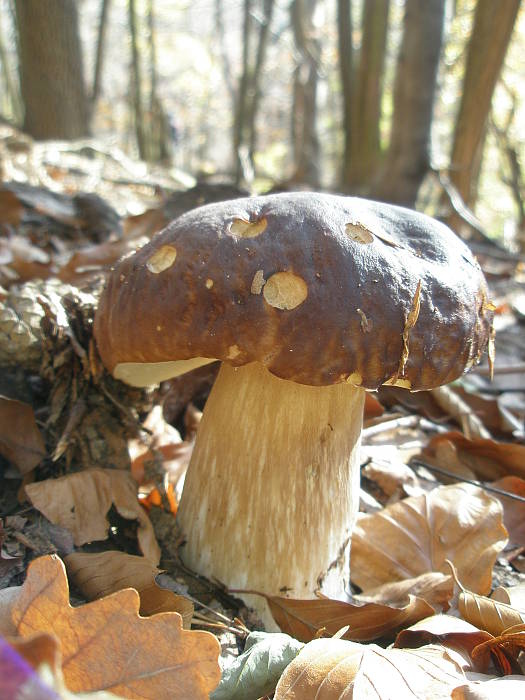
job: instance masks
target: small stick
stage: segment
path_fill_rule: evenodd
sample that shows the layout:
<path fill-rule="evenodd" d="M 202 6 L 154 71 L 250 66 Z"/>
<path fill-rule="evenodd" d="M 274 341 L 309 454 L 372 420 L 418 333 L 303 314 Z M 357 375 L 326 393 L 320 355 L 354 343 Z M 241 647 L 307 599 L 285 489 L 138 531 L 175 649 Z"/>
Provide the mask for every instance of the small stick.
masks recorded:
<path fill-rule="evenodd" d="M 432 472 L 451 478 L 456 479 L 456 481 L 472 484 L 489 492 L 525 503 L 525 497 L 491 486 L 479 481 L 458 476 L 458 475 L 441 468 L 429 464 L 416 458 L 410 459 L 410 465 L 413 465 L 417 467 L 422 467 Z"/>
<path fill-rule="evenodd" d="M 514 365 L 494 366 L 494 375 L 519 374 L 525 373 L 525 363 L 521 363 Z M 490 376 L 490 369 L 487 367 L 482 366 L 478 367 L 474 367 L 470 372 L 478 374 L 482 376 Z"/>
<path fill-rule="evenodd" d="M 369 427 L 362 430 L 362 439 L 365 439 L 398 427 L 414 427 L 418 425 L 420 420 L 419 416 L 409 415 L 391 420 L 387 420 L 381 423 Z"/>

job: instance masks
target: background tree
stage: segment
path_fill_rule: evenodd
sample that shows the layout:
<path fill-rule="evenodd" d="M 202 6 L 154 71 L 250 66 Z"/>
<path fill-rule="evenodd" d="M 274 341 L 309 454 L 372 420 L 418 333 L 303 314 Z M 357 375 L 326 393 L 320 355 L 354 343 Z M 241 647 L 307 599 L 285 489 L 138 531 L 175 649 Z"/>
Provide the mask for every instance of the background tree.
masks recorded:
<path fill-rule="evenodd" d="M 256 127 L 257 114 L 262 92 L 261 82 L 270 33 L 270 29 L 274 5 L 274 0 L 262 0 L 259 4 L 251 0 L 245 0 L 243 18 L 243 39 L 242 66 L 237 95 L 233 133 L 233 146 L 236 184 L 250 183 L 253 179 L 254 173 L 254 157 L 257 136 Z"/>
<path fill-rule="evenodd" d="M 313 26 L 313 16 L 316 8 L 317 0 L 293 0 L 290 7 L 291 13 L 291 22 L 297 55 L 297 64 L 294 71 L 293 84 L 292 119 L 292 148 L 294 168 L 291 180 L 297 183 L 304 183 L 316 188 L 320 183 L 320 149 L 317 131 L 317 89 L 320 66 L 320 45 Z"/>
<path fill-rule="evenodd" d="M 343 174 L 343 189 L 366 194 L 370 189 L 381 163 L 380 134 L 380 127 L 382 92 L 384 77 L 388 21 L 390 4 L 389 0 L 369 0 L 363 4 L 362 21 L 362 37 L 359 51 L 355 51 L 352 47 L 351 37 L 350 4 L 347 0 L 339 3 L 341 21 L 339 26 L 342 80 L 343 90 L 348 93 L 349 106 L 344 107 L 352 112 L 349 124 L 345 129 L 345 138 L 348 142 L 345 147 Z M 354 72 L 349 57 L 353 53 Z"/>
<path fill-rule="evenodd" d="M 459 109 L 455 124 L 449 170 L 450 180 L 466 204 L 472 206 L 476 197 L 477 178 L 481 161 L 484 136 L 494 91 L 503 63 L 520 5 L 521 0 L 507 0 L 495 4 L 492 0 L 478 0 L 476 7 L 473 26 L 468 48 Z M 447 222 L 456 229 L 462 224 L 456 213 L 451 213 Z"/>
<path fill-rule="evenodd" d="M 382 200 L 414 207 L 420 185 L 430 166 L 430 136 L 437 75 L 442 42 L 445 8 L 445 0 L 406 0 L 403 28 L 403 36 L 397 62 L 394 87 L 394 110 L 392 120 L 390 141 L 383 170 L 378 185 L 372 189 L 372 195 Z"/>
<path fill-rule="evenodd" d="M 15 0 L 19 45 L 19 67 L 21 90 L 25 113 L 23 127 L 26 132 L 38 139 L 72 139 L 86 136 L 89 131 L 89 115 L 88 102 L 85 89 L 81 47 L 78 28 L 77 3 L 71 0 Z"/>
<path fill-rule="evenodd" d="M 157 79 L 157 58 L 154 1 L 148 0 L 145 21 L 147 28 L 148 45 L 147 58 L 143 59 L 146 52 L 140 50 L 142 43 L 140 39 L 142 24 L 139 17 L 135 0 L 129 0 L 128 9 L 129 24 L 131 37 L 131 87 L 133 119 L 139 155 L 142 159 L 152 162 L 168 161 L 171 155 L 170 150 L 170 124 L 158 94 Z M 144 77 L 143 64 L 146 59 L 148 68 L 147 82 Z M 145 90 L 148 86 L 147 97 Z"/>
<path fill-rule="evenodd" d="M 96 106 L 97 101 L 101 93 L 102 81 L 105 53 L 106 38 L 108 23 L 108 18 L 111 2 L 111 0 L 101 0 L 96 52 L 95 66 L 92 90 L 90 96 L 90 112 L 92 114 Z"/>

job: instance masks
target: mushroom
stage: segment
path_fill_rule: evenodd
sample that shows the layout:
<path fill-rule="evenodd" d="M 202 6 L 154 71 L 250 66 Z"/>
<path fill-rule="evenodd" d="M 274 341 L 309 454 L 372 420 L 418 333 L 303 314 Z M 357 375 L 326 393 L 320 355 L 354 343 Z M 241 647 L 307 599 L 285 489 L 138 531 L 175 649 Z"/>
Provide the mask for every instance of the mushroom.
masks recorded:
<path fill-rule="evenodd" d="M 141 250 L 120 262 L 110 277 L 95 318 L 95 334 L 101 358 L 115 377 L 135 386 L 153 384 L 217 359 L 223 363 L 204 410 L 177 517 L 186 539 L 182 557 L 189 567 L 234 589 L 248 589 L 301 598 L 314 597 L 318 590 L 333 598 L 344 598 L 348 588 L 350 541 L 359 501 L 359 452 L 364 392 L 388 383 L 416 391 L 451 382 L 478 361 L 490 338 L 492 315 L 483 274 L 467 247 L 443 224 L 414 211 L 361 199 L 310 193 L 288 193 L 209 204 L 182 215 Z M 268 624 L 271 619 L 263 598 L 244 596 Z"/>

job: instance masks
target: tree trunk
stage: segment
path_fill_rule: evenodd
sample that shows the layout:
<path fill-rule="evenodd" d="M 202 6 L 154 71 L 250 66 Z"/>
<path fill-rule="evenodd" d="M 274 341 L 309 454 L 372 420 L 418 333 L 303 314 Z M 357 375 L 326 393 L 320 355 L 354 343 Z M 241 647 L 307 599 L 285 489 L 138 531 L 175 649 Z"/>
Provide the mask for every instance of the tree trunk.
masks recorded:
<path fill-rule="evenodd" d="M 346 137 L 350 139 L 349 160 L 345 169 L 344 188 L 364 194 L 369 192 L 380 163 L 380 139 L 379 126 L 381 111 L 382 88 L 385 58 L 389 8 L 389 0 L 370 0 L 364 3 L 362 26 L 362 42 L 355 74 L 355 89 L 351 103 L 352 115 L 350 134 Z"/>
<path fill-rule="evenodd" d="M 262 16 L 260 29 L 259 40 L 252 79 L 251 94 L 251 103 L 249 107 L 248 119 L 249 145 L 249 156 L 252 163 L 253 161 L 257 144 L 257 138 L 256 119 L 259 105 L 262 94 L 261 83 L 262 72 L 266 57 L 270 34 L 270 27 L 272 19 L 274 4 L 274 0 L 264 0 L 264 15 Z"/>
<path fill-rule="evenodd" d="M 239 82 L 233 132 L 233 143 L 235 170 L 235 183 L 238 185 L 250 179 L 250 165 L 247 161 L 246 130 L 246 125 L 248 110 L 247 104 L 249 91 L 250 73 L 250 50 L 253 31 L 253 21 L 251 17 L 252 5 L 252 0 L 244 0 L 243 40 L 242 71 Z"/>
<path fill-rule="evenodd" d="M 4 43 L 1 21 L 0 22 L 0 62 L 2 79 L 4 89 L 0 99 L 0 108 L 3 115 L 7 115 L 10 119 L 18 125 L 21 122 L 22 110 L 21 100 L 18 87 L 13 79 L 10 62 L 8 56 Z"/>
<path fill-rule="evenodd" d="M 261 81 L 270 33 L 270 25 L 273 12 L 274 0 L 264 0 L 257 14 L 257 18 L 261 17 L 258 35 L 256 33 L 253 0 L 245 0 L 244 6 L 242 68 L 237 95 L 233 133 L 233 143 L 235 170 L 235 179 L 237 185 L 249 183 L 253 179 L 254 171 L 254 164 L 253 159 L 256 146 L 256 118 L 262 92 L 261 87 Z M 221 16 L 216 15 L 216 21 Z"/>
<path fill-rule="evenodd" d="M 315 188 L 319 185 L 320 177 L 319 168 L 320 152 L 316 126 L 317 122 L 317 88 L 319 67 L 320 45 L 314 34 L 312 21 L 317 0 L 293 0 L 291 7 L 291 16 L 294 39 L 300 58 L 294 73 L 292 119 L 292 138 L 294 161 L 294 172 L 290 180 L 294 182 L 307 184 Z"/>
<path fill-rule="evenodd" d="M 72 0 L 15 0 L 19 42 L 19 58 L 21 90 L 25 108 L 24 130 L 36 139 L 72 139 L 85 136 L 89 133 L 88 114 L 88 102 L 85 91 L 81 47 L 78 29 L 77 4 Z"/>
<path fill-rule="evenodd" d="M 132 64 L 132 95 L 135 130 L 140 159 L 147 159 L 147 142 L 142 89 L 142 75 L 138 44 L 138 37 L 137 18 L 135 0 L 129 0 L 128 8 L 129 14 L 129 23 L 131 38 Z"/>
<path fill-rule="evenodd" d="M 338 40 L 339 50 L 339 64 L 343 102 L 343 122 L 344 148 L 342 178 L 343 190 L 351 179 L 351 163 L 352 159 L 351 142 L 351 137 L 353 125 L 352 107 L 353 101 L 354 84 L 353 80 L 352 39 L 351 0 L 338 0 L 337 7 Z"/>
<path fill-rule="evenodd" d="M 420 185 L 430 166 L 429 144 L 437 74 L 443 34 L 445 0 L 406 0 L 402 43 L 398 58 L 394 88 L 394 109 L 390 142 L 383 171 L 379 183 L 372 193 L 376 198 L 410 207 L 414 207 Z"/>
<path fill-rule="evenodd" d="M 480 163 L 482 145 L 493 94 L 503 63 L 521 0 L 507 0 L 495 3 L 491 0 L 478 0 L 468 49 L 459 110 L 455 125 L 450 167 L 450 179 L 467 206 L 471 206 L 475 200 L 477 178 L 476 173 L 476 162 Z M 447 223 L 456 228 L 461 225 L 457 215 L 451 215 Z"/>
<path fill-rule="evenodd" d="M 105 52 L 105 39 L 108 22 L 108 18 L 111 0 L 101 0 L 101 4 L 99 25 L 96 50 L 95 68 L 93 82 L 92 92 L 90 98 L 91 106 L 91 114 L 94 110 L 101 91 L 102 76 Z"/>

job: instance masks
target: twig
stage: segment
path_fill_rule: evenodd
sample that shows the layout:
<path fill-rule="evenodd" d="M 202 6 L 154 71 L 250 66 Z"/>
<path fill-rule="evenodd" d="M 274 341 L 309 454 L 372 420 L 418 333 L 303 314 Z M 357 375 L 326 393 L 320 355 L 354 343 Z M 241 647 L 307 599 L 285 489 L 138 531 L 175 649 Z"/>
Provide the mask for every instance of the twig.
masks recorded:
<path fill-rule="evenodd" d="M 520 374 L 525 373 L 525 363 L 519 363 L 515 365 L 495 366 L 494 369 L 494 375 Z M 470 372 L 478 374 L 482 376 L 490 376 L 490 368 L 483 366 L 479 366 L 472 369 Z"/>
<path fill-rule="evenodd" d="M 492 493 L 525 503 L 525 497 L 488 485 L 482 482 L 464 477 L 460 477 L 452 472 L 435 466 L 416 458 L 413 458 L 409 461 L 411 466 L 422 467 L 432 472 L 454 479 L 459 482 L 471 484 L 477 486 L 482 489 Z"/>
<path fill-rule="evenodd" d="M 472 411 L 470 407 L 454 390 L 447 386 L 442 386 L 431 390 L 431 395 L 439 406 L 451 417 L 456 419 L 460 422 L 463 432 L 467 438 L 479 438 L 490 439 L 491 435 L 482 422 Z"/>
<path fill-rule="evenodd" d="M 385 421 L 379 424 L 371 426 L 362 430 L 362 439 L 364 440 L 371 437 L 386 431 L 402 427 L 406 428 L 409 427 L 414 427 L 418 425 L 421 417 L 414 415 L 403 416 L 403 417 Z"/>
<path fill-rule="evenodd" d="M 243 629 L 228 625 L 222 622 L 214 622 L 210 620 L 205 616 L 197 612 L 195 612 L 192 619 L 192 626 L 194 623 L 201 626 L 205 626 L 230 632 L 237 636 L 242 638 L 246 637 L 246 633 Z"/>

